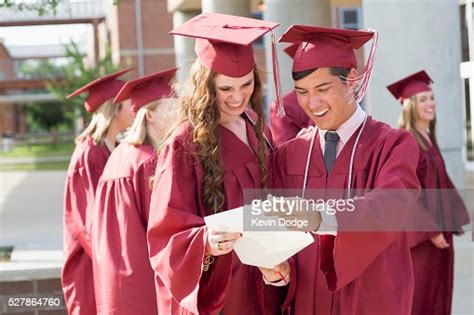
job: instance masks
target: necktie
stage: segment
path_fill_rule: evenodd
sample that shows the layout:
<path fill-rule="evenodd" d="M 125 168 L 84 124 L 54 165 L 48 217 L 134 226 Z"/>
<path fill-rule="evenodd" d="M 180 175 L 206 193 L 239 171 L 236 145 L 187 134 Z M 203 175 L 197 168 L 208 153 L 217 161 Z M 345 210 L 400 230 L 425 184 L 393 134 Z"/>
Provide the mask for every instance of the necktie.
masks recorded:
<path fill-rule="evenodd" d="M 325 133 L 325 144 L 324 161 L 327 172 L 327 174 L 329 174 L 333 167 L 334 163 L 336 159 L 336 146 L 339 139 L 339 135 L 335 132 L 333 131 L 329 131 Z"/>
<path fill-rule="evenodd" d="M 331 235 L 320 235 L 320 246 L 321 268 L 326 277 L 327 282 L 330 289 L 334 289 L 337 281 L 334 266 L 333 254 L 334 246 L 334 241 L 335 237 Z M 333 131 L 328 131 L 325 135 L 325 144 L 324 161 L 327 172 L 328 175 L 333 167 L 334 163 L 336 159 L 336 146 L 339 139 L 339 135 Z"/>

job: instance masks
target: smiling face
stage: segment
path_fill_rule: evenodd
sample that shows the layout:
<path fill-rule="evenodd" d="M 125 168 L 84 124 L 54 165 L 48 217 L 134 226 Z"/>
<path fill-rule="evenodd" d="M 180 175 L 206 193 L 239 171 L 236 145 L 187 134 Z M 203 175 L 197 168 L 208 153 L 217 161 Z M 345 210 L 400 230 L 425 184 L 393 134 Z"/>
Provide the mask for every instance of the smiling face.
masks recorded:
<path fill-rule="evenodd" d="M 221 74 L 217 74 L 214 80 L 217 104 L 221 115 L 221 123 L 231 122 L 239 117 L 244 111 L 248 105 L 254 89 L 254 76 L 253 70 L 244 76 L 239 78 L 235 78 L 227 76 Z"/>
<path fill-rule="evenodd" d="M 306 113 L 313 120 L 317 127 L 323 130 L 336 130 L 342 124 L 349 119 L 356 109 L 356 104 L 348 102 L 347 95 L 349 91 L 349 84 L 342 82 L 340 78 L 330 73 L 330 68 L 319 68 L 300 80 L 295 81 L 295 89 L 299 104 Z M 348 76 L 350 78 L 357 76 L 357 70 L 351 69 Z"/>
<path fill-rule="evenodd" d="M 417 116 L 418 120 L 422 123 L 427 124 L 432 121 L 435 117 L 436 111 L 436 106 L 433 93 L 432 91 L 427 91 L 423 92 L 415 94 L 415 100 Z"/>

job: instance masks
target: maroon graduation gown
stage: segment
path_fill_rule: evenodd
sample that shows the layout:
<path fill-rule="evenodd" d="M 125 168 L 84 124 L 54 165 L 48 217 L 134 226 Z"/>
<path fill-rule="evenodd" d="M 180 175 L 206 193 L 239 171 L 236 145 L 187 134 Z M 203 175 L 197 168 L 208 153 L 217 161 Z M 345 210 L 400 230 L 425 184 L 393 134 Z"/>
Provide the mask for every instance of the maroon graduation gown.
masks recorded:
<path fill-rule="evenodd" d="M 69 167 L 65 186 L 64 209 L 64 249 L 65 261 L 62 271 L 62 286 L 66 304 L 69 314 L 77 314 L 92 315 L 96 314 L 96 306 L 94 294 L 91 254 L 91 242 L 88 230 L 93 203 L 98 182 L 110 153 L 106 145 L 95 145 L 92 138 L 88 137 L 77 142 Z"/>
<path fill-rule="evenodd" d="M 281 118 L 277 116 L 278 108 L 276 101 L 271 104 L 270 109 L 270 125 L 274 141 L 277 147 L 288 140 L 292 139 L 299 133 L 301 129 L 314 125 L 314 123 L 299 105 L 295 91 L 294 90 L 283 96 L 283 101 L 285 112 L 285 116 Z"/>
<path fill-rule="evenodd" d="M 385 226 L 385 214 L 403 225 L 410 207 L 402 204 L 392 208 L 395 198 L 369 192 L 354 201 L 355 210 L 351 212 L 340 212 L 336 214 L 339 230 L 333 244 L 333 248 L 329 247 L 332 236 L 318 236 L 318 242 L 297 254 L 297 289 L 292 309 L 294 314 L 340 314 L 344 315 L 357 314 L 408 314 L 411 309 L 413 290 L 413 276 L 407 232 L 384 232 L 381 228 L 376 232 L 347 231 L 342 228 L 351 220 L 368 221 L 379 227 Z M 369 116 L 361 136 L 355 156 L 352 183 L 353 188 L 365 190 L 419 188 L 419 183 L 415 173 L 418 156 L 417 145 L 409 133 L 391 128 L 385 124 L 374 120 Z M 278 149 L 275 155 L 275 185 L 278 187 L 302 189 L 305 167 L 311 136 L 311 132 L 300 137 L 286 143 Z M 359 128 L 352 136 L 339 155 L 329 176 L 326 175 L 323 157 L 317 135 L 314 144 L 308 179 L 307 189 L 346 188 L 348 179 L 350 156 Z M 331 197 L 345 198 L 341 191 L 341 195 Z"/>
<path fill-rule="evenodd" d="M 216 257 L 214 262 L 206 272 L 202 271 L 207 235 L 207 229 L 202 218 L 210 213 L 203 204 L 201 195 L 204 172 L 192 142 L 192 130 L 189 123 L 184 123 L 171 142 L 164 150 L 160 156 L 156 172 L 156 182 L 152 195 L 148 233 L 148 241 L 151 261 L 155 274 L 159 314 L 278 314 L 287 289 L 264 285 L 261 272 L 255 267 L 243 265 L 233 251 L 228 254 Z M 225 201 L 224 209 L 233 209 L 243 205 L 243 190 L 260 188 L 260 171 L 256 156 L 236 135 L 224 127 L 219 126 L 221 141 L 221 152 Z M 252 124 L 247 121 L 247 134 L 250 145 L 256 153 L 257 140 Z M 268 149 L 268 163 L 272 153 Z"/>
<path fill-rule="evenodd" d="M 442 156 L 436 146 L 425 143 L 428 147 L 427 151 L 420 147 L 420 158 L 418 163 L 417 174 L 423 189 L 427 189 L 423 201 L 425 207 L 439 228 L 437 231 L 416 232 L 411 234 L 413 247 L 411 251 L 415 278 L 415 287 L 412 314 L 421 314 L 444 315 L 451 314 L 452 295 L 453 291 L 454 253 L 453 232 L 458 231 L 461 226 L 469 222 L 469 217 L 465 206 L 447 173 Z M 437 249 L 429 239 L 439 233 L 443 231 L 444 236 L 450 245 L 447 249 Z M 443 189 L 438 192 L 434 189 Z"/>
<path fill-rule="evenodd" d="M 135 146 L 127 143 L 122 143 L 112 153 L 106 165 L 98 185 L 94 207 L 91 233 L 92 239 L 94 280 L 97 309 L 98 314 L 107 314 L 126 315 L 130 314 L 153 315 L 157 314 L 156 297 L 153 278 L 154 274 L 150 264 L 146 239 L 146 233 L 151 192 L 150 179 L 154 175 L 156 164 L 156 156 L 154 148 L 150 145 Z"/>

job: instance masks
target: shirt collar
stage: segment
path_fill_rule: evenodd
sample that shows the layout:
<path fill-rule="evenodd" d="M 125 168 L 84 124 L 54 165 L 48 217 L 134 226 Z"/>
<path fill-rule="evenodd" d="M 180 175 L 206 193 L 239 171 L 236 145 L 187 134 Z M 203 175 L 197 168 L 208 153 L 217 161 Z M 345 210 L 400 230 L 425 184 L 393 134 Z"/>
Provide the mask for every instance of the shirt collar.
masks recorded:
<path fill-rule="evenodd" d="M 358 104 L 355 111 L 350 118 L 343 123 L 336 131 L 339 136 L 339 140 L 344 146 L 353 134 L 357 129 L 363 122 L 365 118 L 366 114 Z M 319 133 L 320 139 L 324 139 L 325 133 L 328 131 L 319 129 L 318 131 Z"/>

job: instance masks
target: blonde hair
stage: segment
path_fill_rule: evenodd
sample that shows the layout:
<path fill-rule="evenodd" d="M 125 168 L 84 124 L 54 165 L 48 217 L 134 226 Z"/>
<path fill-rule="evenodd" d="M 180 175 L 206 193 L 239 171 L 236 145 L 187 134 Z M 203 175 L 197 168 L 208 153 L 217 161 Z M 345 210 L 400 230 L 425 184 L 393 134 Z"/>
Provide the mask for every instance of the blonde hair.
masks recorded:
<path fill-rule="evenodd" d="M 105 137 L 114 117 L 115 117 L 120 110 L 122 106 L 121 104 L 113 104 L 111 99 L 100 106 L 97 111 L 93 113 L 91 120 L 89 124 L 82 133 L 78 136 L 76 140 L 81 140 L 89 136 L 92 138 L 95 144 L 102 144 Z"/>
<path fill-rule="evenodd" d="M 178 101 L 179 114 L 175 125 L 170 128 L 164 139 L 162 146 L 170 142 L 174 133 L 180 125 L 186 121 L 191 123 L 193 130 L 192 139 L 196 147 L 196 154 L 204 169 L 204 174 L 201 194 L 203 202 L 210 214 L 221 211 L 225 202 L 223 183 L 224 175 L 220 152 L 221 144 L 221 139 L 219 131 L 220 112 L 217 105 L 214 79 L 218 73 L 206 68 L 197 59 L 192 66 L 184 89 Z M 259 71 L 255 66 L 253 71 L 254 77 L 254 90 L 250 100 L 250 106 L 257 116 L 254 128 L 258 140 L 257 157 L 261 173 L 261 186 L 265 188 L 268 177 L 268 170 L 266 164 L 266 144 L 264 136 L 264 115 L 262 90 L 263 86 Z"/>
<path fill-rule="evenodd" d="M 170 116 L 172 116 L 173 111 L 173 107 L 172 105 L 177 101 L 173 98 L 164 98 L 159 100 L 152 102 L 146 105 L 139 109 L 135 118 L 132 125 L 128 131 L 124 141 L 130 144 L 135 145 L 141 145 L 145 143 L 153 145 L 156 148 L 160 146 L 162 141 L 155 139 L 147 133 L 147 124 L 146 113 L 149 111 L 155 111 L 158 106 L 163 107 L 163 116 L 158 119 L 166 120 L 170 121 Z M 164 138 L 160 136 L 161 140 Z"/>
<path fill-rule="evenodd" d="M 402 111 L 400 114 L 398 121 L 398 127 L 406 130 L 412 132 L 419 146 L 424 150 L 428 150 L 428 145 L 427 147 L 426 141 L 416 127 L 416 124 L 419 119 L 416 103 L 416 94 L 403 101 Z M 433 145 L 437 148 L 436 133 L 436 116 L 429 124 L 429 137 Z"/>

